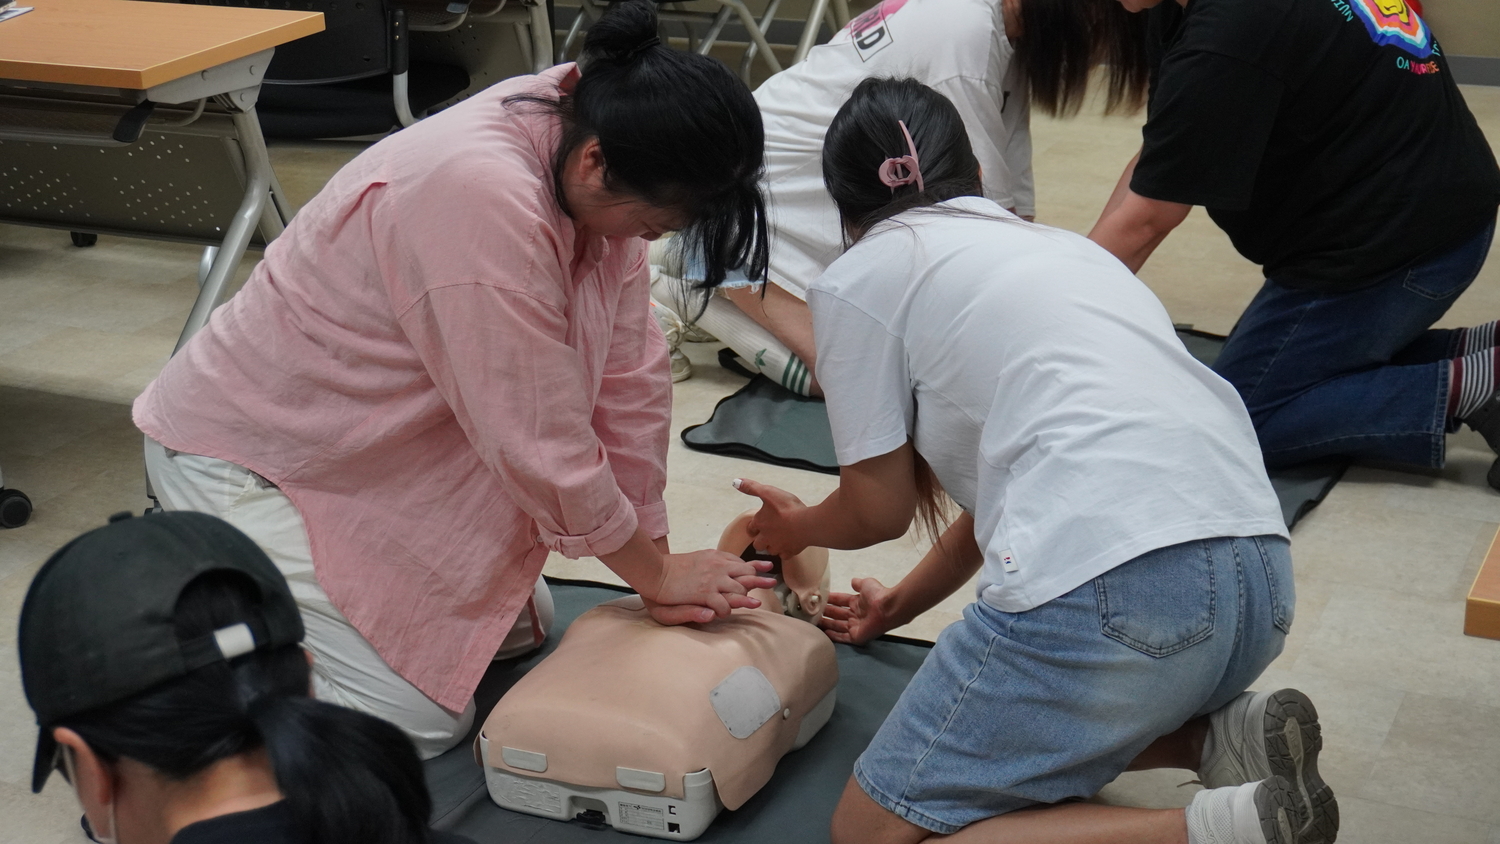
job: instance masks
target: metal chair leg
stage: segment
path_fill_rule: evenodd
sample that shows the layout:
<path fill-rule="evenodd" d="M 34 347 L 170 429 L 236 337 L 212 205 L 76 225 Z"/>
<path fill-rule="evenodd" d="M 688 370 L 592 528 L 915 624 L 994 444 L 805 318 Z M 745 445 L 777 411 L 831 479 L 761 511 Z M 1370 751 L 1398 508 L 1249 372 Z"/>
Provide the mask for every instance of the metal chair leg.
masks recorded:
<path fill-rule="evenodd" d="M 538 3 L 531 7 L 531 22 L 529 26 L 532 49 L 533 68 L 535 73 L 540 73 L 553 65 L 554 39 L 552 24 L 545 5 Z"/>
<path fill-rule="evenodd" d="M 829 4 L 829 0 L 812 0 L 811 7 L 808 14 L 804 28 L 792 59 L 792 64 L 798 63 L 805 59 L 807 54 L 815 44 Z"/>
<path fill-rule="evenodd" d="M 228 281 L 244 254 L 271 194 L 271 170 L 264 141 L 254 108 L 231 115 L 245 160 L 246 190 L 241 203 L 227 229 L 224 240 L 215 255 L 174 351 L 180 350 L 191 337 L 206 324 L 214 308 L 218 305 Z"/>

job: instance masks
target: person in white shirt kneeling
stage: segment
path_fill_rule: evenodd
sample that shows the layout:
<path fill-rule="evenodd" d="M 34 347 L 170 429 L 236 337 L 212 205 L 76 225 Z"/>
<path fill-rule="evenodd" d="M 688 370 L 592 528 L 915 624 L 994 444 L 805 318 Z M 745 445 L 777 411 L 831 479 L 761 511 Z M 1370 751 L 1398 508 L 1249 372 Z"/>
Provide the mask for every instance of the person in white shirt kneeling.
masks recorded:
<path fill-rule="evenodd" d="M 984 174 L 984 196 L 1029 220 L 1035 213 L 1029 120 L 1032 101 L 1045 112 L 1063 115 L 1075 113 L 1085 97 L 1093 66 L 1108 62 L 1107 107 L 1133 110 L 1141 104 L 1146 84 L 1143 62 L 1128 60 L 1125 54 L 1143 49 L 1144 40 L 1128 36 L 1145 23 L 1110 0 L 883 0 L 810 53 L 804 61 L 770 78 L 754 92 L 766 132 L 766 191 L 771 243 L 768 284 L 736 272 L 715 293 L 697 290 L 704 275 L 702 263 L 690 255 L 676 255 L 669 239 L 652 249 L 653 295 L 673 349 L 694 323 L 731 347 L 745 363 L 796 393 L 819 395 L 811 317 L 806 302 L 808 287 L 842 251 L 843 239 L 837 211 L 823 187 L 821 156 L 824 134 L 837 111 L 860 81 L 874 77 L 912 77 L 948 97 L 959 111 Z M 674 377 L 679 381 L 690 374 L 686 359 L 674 354 Z M 1112 27 L 1097 26 L 1102 19 L 1118 19 Z"/>
<path fill-rule="evenodd" d="M 744 479 L 735 484 L 764 503 L 749 527 L 757 550 L 786 556 L 810 545 L 853 550 L 904 535 L 919 512 L 938 542 L 897 586 L 856 578 L 853 593 L 833 596 L 822 624 L 834 640 L 860 644 L 905 623 L 979 575 L 978 599 L 946 630 L 857 764 L 831 824 L 834 844 L 907 844 L 946 835 L 954 842 L 1147 842 L 1321 844 L 1337 837 L 1337 806 L 1315 763 L 1322 739 L 1315 709 L 1300 691 L 1246 691 L 1281 650 L 1293 619 L 1294 593 L 1289 542 L 1247 412 L 1234 389 L 1186 352 L 1159 300 L 1112 255 L 1079 235 L 1023 221 L 983 194 L 979 166 L 955 105 L 914 79 L 861 82 L 828 128 L 822 172 L 852 244 L 811 287 L 808 298 L 841 476 L 837 491 L 810 508 L 787 492 Z M 1125 771 L 1156 767 L 1191 768 L 1206 787 L 1184 811 L 1081 804 Z M 963 510 L 945 529 L 939 496 L 944 492 Z"/>

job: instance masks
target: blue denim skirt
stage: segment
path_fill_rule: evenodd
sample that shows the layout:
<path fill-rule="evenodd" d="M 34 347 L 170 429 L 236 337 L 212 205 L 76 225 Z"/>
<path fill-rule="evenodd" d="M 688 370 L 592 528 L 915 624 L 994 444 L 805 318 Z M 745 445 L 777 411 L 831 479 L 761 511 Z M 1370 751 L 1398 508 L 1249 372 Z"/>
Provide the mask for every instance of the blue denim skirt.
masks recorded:
<path fill-rule="evenodd" d="M 1293 617 L 1294 593 L 1289 542 L 1277 536 L 1198 540 L 1148 552 L 1047 603 L 1026 612 L 1006 613 L 979 602 L 966 607 L 963 619 L 947 628 L 856 765 L 853 773 L 863 790 L 880 805 L 924 829 L 948 835 L 976 821 L 1030 806 L 1092 796 L 1119 775 L 1150 743 L 1195 717 L 1219 709 L 1248 687 L 1280 652 Z"/>

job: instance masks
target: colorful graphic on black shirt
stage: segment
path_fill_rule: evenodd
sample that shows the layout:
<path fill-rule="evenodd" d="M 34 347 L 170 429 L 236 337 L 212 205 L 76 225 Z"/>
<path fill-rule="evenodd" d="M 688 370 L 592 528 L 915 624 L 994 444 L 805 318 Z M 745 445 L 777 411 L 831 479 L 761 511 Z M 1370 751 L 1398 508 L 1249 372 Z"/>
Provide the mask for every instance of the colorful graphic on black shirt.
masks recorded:
<path fill-rule="evenodd" d="M 868 61 L 876 54 L 890 45 L 893 40 L 885 20 L 906 5 L 907 0 L 884 0 L 881 3 L 851 20 L 849 27 L 852 42 L 862 61 Z"/>
<path fill-rule="evenodd" d="M 1356 16 L 1363 22 L 1371 37 L 1377 44 L 1396 46 L 1418 59 L 1428 58 L 1434 50 L 1431 31 L 1416 10 L 1403 0 L 1349 0 Z"/>

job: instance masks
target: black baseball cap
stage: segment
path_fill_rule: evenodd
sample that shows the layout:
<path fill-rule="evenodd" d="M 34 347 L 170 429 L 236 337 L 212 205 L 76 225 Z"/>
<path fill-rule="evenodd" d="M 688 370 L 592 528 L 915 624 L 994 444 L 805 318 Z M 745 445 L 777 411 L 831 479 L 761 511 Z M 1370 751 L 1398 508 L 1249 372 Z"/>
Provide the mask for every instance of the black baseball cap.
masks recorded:
<path fill-rule="evenodd" d="M 250 538 L 223 520 L 197 512 L 166 512 L 133 518 L 126 512 L 111 518 L 109 524 L 79 536 L 51 556 L 34 577 L 21 610 L 18 640 L 23 686 L 40 728 L 31 790 L 39 792 L 55 765 L 57 746 L 51 732 L 60 720 L 127 698 L 219 660 L 228 660 L 252 651 L 295 644 L 303 639 L 303 622 L 284 578 L 266 555 Z M 173 613 L 182 590 L 201 575 L 221 570 L 245 575 L 258 591 L 259 605 L 249 619 L 190 641 L 178 640 Z"/>

